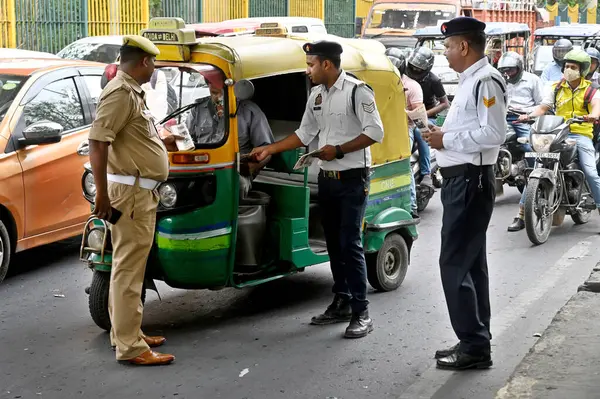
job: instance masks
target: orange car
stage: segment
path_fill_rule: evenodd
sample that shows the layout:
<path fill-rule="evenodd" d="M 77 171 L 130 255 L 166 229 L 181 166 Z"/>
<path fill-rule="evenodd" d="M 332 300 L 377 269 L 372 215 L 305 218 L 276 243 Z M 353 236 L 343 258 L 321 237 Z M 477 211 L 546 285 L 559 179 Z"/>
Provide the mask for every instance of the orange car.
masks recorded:
<path fill-rule="evenodd" d="M 84 164 L 88 159 L 85 147 L 89 129 L 95 115 L 96 104 L 101 91 L 100 82 L 104 64 L 58 59 L 0 59 L 0 283 L 5 276 L 13 253 L 78 235 L 90 213 L 90 209 L 81 192 L 81 178 Z"/>

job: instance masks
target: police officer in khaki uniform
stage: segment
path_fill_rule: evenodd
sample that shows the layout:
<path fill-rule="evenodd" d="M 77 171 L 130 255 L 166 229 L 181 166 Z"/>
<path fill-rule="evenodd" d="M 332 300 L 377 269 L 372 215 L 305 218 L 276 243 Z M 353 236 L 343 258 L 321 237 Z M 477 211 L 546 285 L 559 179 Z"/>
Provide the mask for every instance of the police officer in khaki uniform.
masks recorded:
<path fill-rule="evenodd" d="M 342 322 L 350 322 L 344 336 L 348 338 L 362 338 L 374 329 L 368 311 L 366 265 L 361 239 L 361 230 L 369 187 L 369 169 L 371 165 L 370 145 L 383 140 L 383 125 L 375 103 L 373 91 L 361 81 L 354 78 L 340 68 L 343 48 L 340 44 L 328 40 L 315 43 L 306 43 L 303 48 L 307 56 L 307 75 L 317 86 L 312 89 L 301 124 L 298 130 L 283 140 L 267 146 L 254 148 L 251 154 L 260 161 L 273 154 L 308 145 L 318 135 L 319 147 L 320 171 L 318 180 L 319 202 L 334 283 L 333 287 L 334 299 L 324 313 L 312 318 L 311 324 L 324 325 Z"/>
<path fill-rule="evenodd" d="M 152 116 L 145 102 L 145 93 L 140 86 L 150 80 L 155 68 L 154 63 L 159 51 L 153 43 L 140 36 L 125 36 L 120 52 L 121 60 L 116 77 L 108 83 L 101 94 L 97 110 L 97 115 L 89 134 L 91 164 L 97 189 L 94 213 L 100 218 L 109 220 L 119 211 L 122 215 L 111 225 L 113 252 L 113 258 L 109 297 L 109 310 L 112 326 L 110 337 L 118 360 L 138 365 L 168 364 L 174 360 L 173 356 L 154 352 L 149 348 L 164 344 L 165 338 L 147 336 L 141 331 L 142 313 L 141 293 L 148 255 L 153 242 L 158 201 L 157 186 L 167 179 L 169 168 L 167 151 L 157 132 Z"/>

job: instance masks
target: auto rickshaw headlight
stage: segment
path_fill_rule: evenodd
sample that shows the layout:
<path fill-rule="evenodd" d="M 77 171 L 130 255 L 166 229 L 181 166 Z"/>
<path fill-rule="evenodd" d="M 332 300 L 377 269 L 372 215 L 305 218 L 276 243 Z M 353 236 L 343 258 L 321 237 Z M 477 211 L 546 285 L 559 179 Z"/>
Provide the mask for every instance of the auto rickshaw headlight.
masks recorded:
<path fill-rule="evenodd" d="M 84 178 L 84 182 L 83 187 L 85 193 L 87 197 L 89 197 L 92 201 L 95 200 L 96 191 L 96 187 L 94 177 L 92 173 L 88 172 L 87 172 Z"/>
<path fill-rule="evenodd" d="M 171 208 L 175 206 L 177 201 L 177 191 L 174 184 L 170 183 L 164 183 L 160 185 L 158 190 L 160 199 L 160 204 L 165 208 Z"/>
<path fill-rule="evenodd" d="M 103 228 L 96 227 L 89 231 L 87 239 L 87 246 L 92 249 L 96 251 L 102 251 L 105 232 Z"/>

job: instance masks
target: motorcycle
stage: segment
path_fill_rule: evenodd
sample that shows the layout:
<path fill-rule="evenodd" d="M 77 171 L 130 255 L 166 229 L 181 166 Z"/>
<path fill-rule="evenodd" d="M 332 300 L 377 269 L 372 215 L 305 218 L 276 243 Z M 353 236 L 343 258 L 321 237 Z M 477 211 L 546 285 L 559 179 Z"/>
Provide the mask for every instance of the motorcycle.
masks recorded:
<path fill-rule="evenodd" d="M 419 154 L 416 140 L 413 144 L 410 162 L 411 170 L 413 174 L 416 186 L 417 200 L 417 211 L 421 212 L 426 209 L 430 199 L 434 196 L 435 190 L 432 188 L 421 184 L 423 176 L 421 175 L 419 161 Z M 439 168 L 435 156 L 435 150 L 431 149 L 430 158 L 430 167 L 432 180 L 435 187 L 441 187 L 441 181 L 438 181 L 437 175 L 439 174 Z"/>
<path fill-rule="evenodd" d="M 591 192 L 579 163 L 577 152 L 576 139 L 569 138 L 570 124 L 586 122 L 581 118 L 572 118 L 565 121 L 563 117 L 545 115 L 538 118 L 532 126 L 530 140 L 534 152 L 526 152 L 525 157 L 535 159 L 534 167 L 528 177 L 524 210 L 526 233 L 533 244 L 540 245 L 547 241 L 552 225 L 561 225 L 566 214 L 570 215 L 575 224 L 585 224 L 590 220 L 592 211 L 596 208 Z M 523 138 L 518 140 L 523 143 L 527 140 Z"/>
<path fill-rule="evenodd" d="M 502 193 L 504 183 L 511 187 L 517 187 L 520 193 L 524 191 L 526 183 L 525 172 L 527 168 L 527 162 L 525 158 L 525 153 L 524 144 L 518 141 L 516 132 L 513 126 L 513 122 L 507 123 L 507 131 L 505 141 L 501 146 L 496 163 L 494 167 L 496 179 L 496 193 Z M 507 113 L 517 117 L 526 113 L 525 112 L 509 108 Z"/>

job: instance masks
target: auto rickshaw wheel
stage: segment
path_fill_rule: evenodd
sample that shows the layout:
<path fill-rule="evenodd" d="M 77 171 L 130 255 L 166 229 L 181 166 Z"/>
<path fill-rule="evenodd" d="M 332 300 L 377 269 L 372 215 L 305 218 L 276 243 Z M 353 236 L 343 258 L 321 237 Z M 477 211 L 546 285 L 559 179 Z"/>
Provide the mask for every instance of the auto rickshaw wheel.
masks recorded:
<path fill-rule="evenodd" d="M 93 275 L 92 282 L 89 288 L 89 309 L 91 317 L 97 326 L 109 332 L 111 328 L 111 323 L 108 308 L 108 304 L 110 280 L 110 272 L 105 272 L 94 270 Z M 144 285 L 142 289 L 141 300 L 143 305 L 145 302 L 146 290 Z"/>
<path fill-rule="evenodd" d="M 377 290 L 386 292 L 395 290 L 402 284 L 407 272 L 409 260 L 409 253 L 407 245 L 404 239 L 400 234 L 392 233 L 386 237 L 380 250 L 374 254 L 367 254 L 367 275 L 370 285 Z"/>

